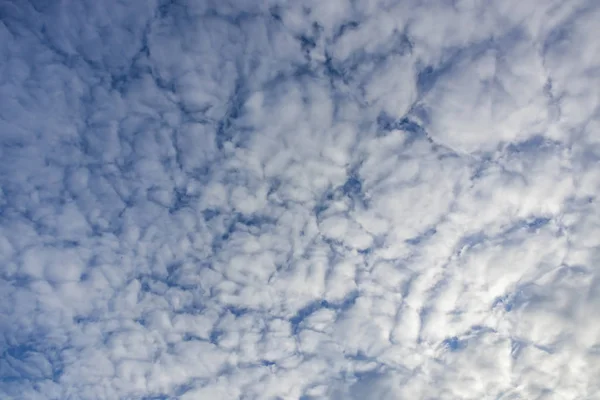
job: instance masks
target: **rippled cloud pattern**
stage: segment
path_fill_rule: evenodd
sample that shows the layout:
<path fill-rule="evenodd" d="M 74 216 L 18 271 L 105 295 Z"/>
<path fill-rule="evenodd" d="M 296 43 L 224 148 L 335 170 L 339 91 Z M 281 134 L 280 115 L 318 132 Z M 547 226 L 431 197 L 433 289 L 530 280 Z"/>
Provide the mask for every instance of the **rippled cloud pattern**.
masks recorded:
<path fill-rule="evenodd" d="M 593 0 L 264 0 L 0 0 L 0 399 L 137 399 L 342 400 L 451 399 L 595 399 L 600 397 L 600 73 L 600 3 Z"/>

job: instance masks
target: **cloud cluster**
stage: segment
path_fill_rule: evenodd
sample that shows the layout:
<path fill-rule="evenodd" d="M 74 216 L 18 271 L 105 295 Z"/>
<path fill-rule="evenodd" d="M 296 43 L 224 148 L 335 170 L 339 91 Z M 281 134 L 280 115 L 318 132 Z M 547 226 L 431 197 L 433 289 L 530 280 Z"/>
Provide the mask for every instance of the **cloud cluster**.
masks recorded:
<path fill-rule="evenodd" d="M 0 1 L 0 398 L 13 399 L 589 399 L 600 394 L 600 209 L 597 204 L 600 191 L 600 77 L 599 6 L 593 1 L 364 0 L 308 1 L 41 1 Z"/>

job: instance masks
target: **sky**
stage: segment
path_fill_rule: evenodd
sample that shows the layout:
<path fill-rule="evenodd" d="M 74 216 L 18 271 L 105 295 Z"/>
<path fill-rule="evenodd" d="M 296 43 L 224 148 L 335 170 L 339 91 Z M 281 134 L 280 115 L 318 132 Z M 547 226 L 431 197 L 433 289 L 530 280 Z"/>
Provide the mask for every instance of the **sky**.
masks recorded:
<path fill-rule="evenodd" d="M 585 0 L 0 0 L 0 398 L 9 400 L 174 399 L 274 400 L 519 399 L 600 399 L 600 24 L 600 2 Z"/>

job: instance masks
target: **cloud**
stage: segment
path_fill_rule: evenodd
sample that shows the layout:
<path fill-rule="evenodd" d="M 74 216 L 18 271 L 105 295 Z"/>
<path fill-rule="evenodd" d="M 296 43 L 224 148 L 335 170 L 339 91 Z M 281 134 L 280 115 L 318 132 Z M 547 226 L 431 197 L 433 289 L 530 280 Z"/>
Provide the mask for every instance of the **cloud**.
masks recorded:
<path fill-rule="evenodd" d="M 596 23 L 600 8 L 592 1 L 553 2 L 479 1 L 362 1 L 183 2 L 3 2 L 0 12 L 0 397 L 10 399 L 374 399 L 587 398 L 598 392 L 599 321 L 599 212 L 598 71 Z"/>

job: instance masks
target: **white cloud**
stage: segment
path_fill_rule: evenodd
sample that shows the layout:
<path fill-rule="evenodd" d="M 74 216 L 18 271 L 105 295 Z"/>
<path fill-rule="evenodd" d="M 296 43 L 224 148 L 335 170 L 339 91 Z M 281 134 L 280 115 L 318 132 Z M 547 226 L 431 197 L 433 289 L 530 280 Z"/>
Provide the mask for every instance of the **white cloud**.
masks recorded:
<path fill-rule="evenodd" d="M 361 1 L 324 2 L 150 2 L 9 3 L 0 6 L 0 320 L 0 397 L 10 399 L 197 399 L 372 399 L 591 398 L 598 392 L 599 253 L 598 94 L 597 4 L 584 0 L 565 2 L 476 1 Z"/>

